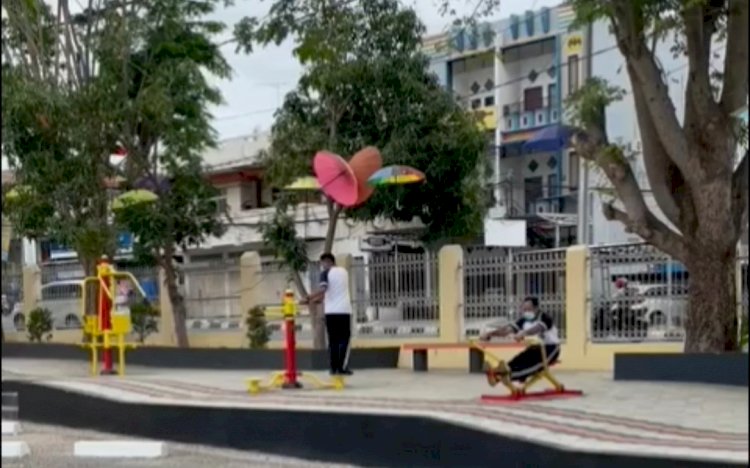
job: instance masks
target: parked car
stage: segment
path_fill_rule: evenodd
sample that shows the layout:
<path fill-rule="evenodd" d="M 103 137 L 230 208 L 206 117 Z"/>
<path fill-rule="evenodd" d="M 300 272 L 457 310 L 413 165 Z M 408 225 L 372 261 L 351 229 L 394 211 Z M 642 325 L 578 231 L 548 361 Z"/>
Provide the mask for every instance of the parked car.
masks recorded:
<path fill-rule="evenodd" d="M 37 302 L 37 306 L 49 310 L 52 316 L 54 328 L 60 329 L 81 328 L 81 317 L 83 294 L 83 280 L 67 280 L 49 283 L 42 286 L 40 293 L 40 298 Z M 115 300 L 116 306 L 121 312 L 129 308 L 132 290 L 124 280 L 118 286 Z"/>
<path fill-rule="evenodd" d="M 638 302 L 632 305 L 631 309 L 637 318 L 652 329 L 679 328 L 683 327 L 688 304 L 688 288 L 683 285 L 675 285 L 657 284 L 642 287 L 638 295 Z"/>
<path fill-rule="evenodd" d="M 49 310 L 52 317 L 54 328 L 77 328 L 81 326 L 81 313 L 83 293 L 83 280 L 67 280 L 49 283 L 42 286 L 37 306 Z"/>

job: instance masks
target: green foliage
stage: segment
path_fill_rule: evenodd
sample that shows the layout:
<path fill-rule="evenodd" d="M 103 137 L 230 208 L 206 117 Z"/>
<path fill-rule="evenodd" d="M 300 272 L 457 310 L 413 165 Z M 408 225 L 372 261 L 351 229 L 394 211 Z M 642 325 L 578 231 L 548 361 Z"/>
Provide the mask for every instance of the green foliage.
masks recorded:
<path fill-rule="evenodd" d="M 610 85 L 608 81 L 599 77 L 592 77 L 587 80 L 579 89 L 567 96 L 565 104 L 569 120 L 573 125 L 585 128 L 594 125 L 603 127 L 606 120 L 606 109 L 609 105 L 622 100 L 626 93 L 622 88 Z"/>
<path fill-rule="evenodd" d="M 740 327 L 740 332 L 739 349 L 747 352 L 747 348 L 749 341 L 749 331 L 750 327 L 748 315 L 744 314 L 741 318 Z"/>
<path fill-rule="evenodd" d="M 130 307 L 130 312 L 132 328 L 137 337 L 139 343 L 143 343 L 148 336 L 158 332 L 158 324 L 157 319 L 159 315 L 159 310 L 147 303 L 143 302 L 134 304 Z"/>
<path fill-rule="evenodd" d="M 249 310 L 245 321 L 247 331 L 246 335 L 251 349 L 264 349 L 269 341 L 270 339 L 270 332 L 265 315 L 264 309 L 259 306 L 255 306 Z"/>
<path fill-rule="evenodd" d="M 29 341 L 41 343 L 43 339 L 48 341 L 52 338 L 53 322 L 51 313 L 48 309 L 38 307 L 30 311 L 26 324 L 26 327 Z"/>
<path fill-rule="evenodd" d="M 425 171 L 427 181 L 421 185 L 379 188 L 365 205 L 345 214 L 359 220 L 371 220 L 378 217 L 399 221 L 422 220 L 426 226 L 426 240 L 470 238 L 480 233 L 486 204 L 479 174 L 486 168 L 486 141 L 474 118 L 463 110 L 427 70 L 427 60 L 419 51 L 424 28 L 412 10 L 401 8 L 396 0 L 345 3 L 334 5 L 314 0 L 295 2 L 275 1 L 267 20 L 247 20 L 237 31 L 240 44 L 246 49 L 291 37 L 296 41 L 295 53 L 306 68 L 297 88 L 288 94 L 272 128 L 272 144 L 265 158 L 269 177 L 276 186 L 284 186 L 299 176 L 310 175 L 312 154 L 324 148 L 348 157 L 366 145 L 373 145 L 381 150 L 385 164 L 404 164 Z M 292 244 L 276 250 L 286 252 L 296 251 Z M 289 231 L 275 237 L 289 239 Z M 278 228 L 271 228 L 271 233 L 285 232 Z"/>
<path fill-rule="evenodd" d="M 286 200 L 282 199 L 276 203 L 273 217 L 269 222 L 263 223 L 260 227 L 261 233 L 264 243 L 270 247 L 273 251 L 274 256 L 279 259 L 292 271 L 298 272 L 306 270 L 307 264 L 307 259 L 305 241 L 297 236 L 295 225 L 294 217 L 287 212 L 288 205 Z"/>
<path fill-rule="evenodd" d="M 104 254 L 114 254 L 116 227 L 111 223 L 108 208 L 111 194 L 101 186 L 104 179 L 117 175 L 109 163 L 109 156 L 118 145 L 127 149 L 128 156 L 123 175 L 127 180 L 124 190 L 137 184 L 163 188 L 155 179 L 171 179 L 170 190 L 156 189 L 161 198 L 154 208 L 123 214 L 120 225 L 136 233 L 141 252 L 155 252 L 166 243 L 191 244 L 219 230 L 213 190 L 201 179 L 200 153 L 217 140 L 208 107 L 222 102 L 218 89 L 209 83 L 210 75 L 225 79 L 231 72 L 215 37 L 225 29 L 222 23 L 205 19 L 222 0 L 134 0 L 125 13 L 116 1 L 101 2 L 96 10 L 73 16 L 71 21 L 58 24 L 43 1 L 13 2 L 3 23 L 4 52 L 14 59 L 3 63 L 2 116 L 3 151 L 15 171 L 20 188 L 16 197 L 4 197 L 3 210 L 21 235 L 36 238 L 45 237 L 72 246 L 85 263 Z M 58 54 L 51 45 L 59 38 L 64 54 Z M 159 244 L 153 240 L 165 232 L 174 233 Z M 71 60 L 79 61 L 83 55 L 87 62 L 71 69 Z"/>

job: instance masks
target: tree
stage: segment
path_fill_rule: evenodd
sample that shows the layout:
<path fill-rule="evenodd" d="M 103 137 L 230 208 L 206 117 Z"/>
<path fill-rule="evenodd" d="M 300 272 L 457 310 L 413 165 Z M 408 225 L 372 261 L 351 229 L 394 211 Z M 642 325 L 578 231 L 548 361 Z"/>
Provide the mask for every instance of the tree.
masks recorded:
<path fill-rule="evenodd" d="M 421 220 L 425 226 L 425 241 L 472 238 L 480 233 L 486 206 L 481 176 L 485 168 L 486 142 L 475 118 L 466 113 L 427 70 L 428 61 L 420 51 L 423 27 L 413 10 L 401 8 L 397 0 L 333 3 L 321 0 L 298 2 L 277 0 L 265 20 L 245 19 L 235 31 L 240 43 L 246 49 L 293 37 L 296 42 L 295 54 L 306 69 L 296 88 L 287 95 L 273 125 L 271 146 L 264 159 L 269 178 L 276 186 L 285 186 L 296 178 L 311 174 L 312 155 L 323 148 L 348 157 L 369 144 L 381 149 L 385 164 L 406 164 L 425 171 L 426 182 L 418 186 L 391 187 L 376 191 L 364 205 L 345 214 L 353 219 L 372 220 L 381 217 L 397 221 Z M 284 202 L 280 204 L 273 223 L 264 230 L 265 240 L 274 247 L 277 255 L 294 268 L 305 268 L 306 262 L 304 245 L 296 236 Z M 344 209 L 327 199 L 328 225 L 324 250 L 331 251 L 337 222 Z M 325 344 L 322 326 L 317 324 L 314 345 L 321 346 Z M 297 273 L 295 282 L 302 295 L 307 294 Z"/>
<path fill-rule="evenodd" d="M 187 312 L 184 298 L 178 286 L 179 271 L 174 259 L 177 254 L 204 241 L 209 235 L 220 236 L 224 231 L 225 213 L 219 211 L 216 199 L 218 191 L 204 178 L 201 155 L 204 150 L 216 144 L 216 133 L 211 125 L 208 105 L 221 103 L 222 98 L 218 89 L 208 83 L 206 73 L 221 78 L 229 77 L 230 69 L 214 37 L 223 31 L 224 24 L 205 19 L 214 9 L 219 0 L 162 0 L 149 2 L 137 20 L 140 41 L 132 41 L 143 46 L 131 49 L 124 78 L 122 60 L 103 63 L 101 75 L 125 80 L 128 106 L 122 113 L 119 127 L 122 144 L 128 153 L 124 174 L 129 188 L 146 188 L 159 196 L 154 203 L 131 204 L 116 212 L 117 223 L 134 234 L 136 255 L 142 259 L 150 259 L 165 271 L 165 285 L 172 305 L 177 343 L 181 347 L 189 346 L 186 324 Z"/>
<path fill-rule="evenodd" d="M 2 111 L 3 154 L 7 157 L 19 187 L 4 197 L 4 211 L 19 234 L 34 239 L 47 238 L 70 246 L 75 249 L 86 272 L 92 274 L 97 257 L 114 253 L 115 235 L 107 220 L 108 193 L 102 186 L 102 181 L 113 173 L 108 159 L 117 144 L 116 134 L 108 123 L 114 119 L 114 109 L 107 105 L 111 100 L 103 88 L 92 85 L 90 63 L 86 61 L 96 52 L 92 37 L 98 29 L 99 19 L 92 21 L 89 34 L 83 37 L 75 27 L 81 17 L 74 21 L 65 1 L 60 2 L 56 18 L 44 1 L 3 2 L 2 43 L 3 50 Z M 73 122 L 89 122 L 85 125 L 72 125 Z"/>
<path fill-rule="evenodd" d="M 602 19 L 609 23 L 619 49 L 626 61 L 643 149 L 642 156 L 653 196 L 666 222 L 650 210 L 622 148 L 607 139 L 605 112 L 607 105 L 621 97 L 622 91 L 601 80 L 591 80 L 571 98 L 571 111 L 580 129 L 573 138 L 578 153 L 601 168 L 613 185 L 619 205 L 611 203 L 604 206 L 605 217 L 623 222 L 629 230 L 686 265 L 690 275 L 689 309 L 686 325 L 685 352 L 717 352 L 737 350 L 737 336 L 735 274 L 736 246 L 747 221 L 748 199 L 748 162 L 746 153 L 737 161 L 737 146 L 746 130 L 732 114 L 748 102 L 748 3 L 743 0 L 611 0 L 572 0 L 578 22 L 583 24 Z M 688 69 L 684 115 L 678 116 L 670 98 L 664 73 L 655 54 L 655 44 L 667 37 L 675 37 L 674 51 L 687 57 Z M 710 59 L 724 53 L 723 73 L 715 72 Z"/>
<path fill-rule="evenodd" d="M 206 74 L 227 78 L 230 70 L 214 38 L 225 25 L 205 19 L 221 0 L 132 0 L 126 3 L 105 0 L 77 15 L 70 15 L 66 0 L 62 0 L 56 18 L 43 1 L 10 2 L 2 7 L 10 13 L 3 25 L 3 151 L 7 154 L 20 184 L 5 206 L 20 234 L 34 238 L 49 238 L 74 247 L 87 273 L 92 275 L 94 263 L 102 254 L 114 255 L 116 230 L 124 227 L 135 235 L 137 253 L 155 260 L 165 271 L 167 291 L 173 306 L 178 345 L 187 346 L 185 303 L 177 286 L 178 272 L 173 260 L 178 251 L 201 242 L 207 236 L 221 233 L 221 223 L 213 188 L 202 177 L 200 152 L 216 142 L 207 107 L 221 102 L 220 92 L 208 83 Z M 117 195 L 110 180 L 123 179 L 118 191 L 136 187 L 151 190 L 159 197 L 154 204 L 127 206 L 113 224 L 109 202 Z M 122 172 L 110 164 L 110 155 L 117 146 L 125 149 L 128 155 Z"/>

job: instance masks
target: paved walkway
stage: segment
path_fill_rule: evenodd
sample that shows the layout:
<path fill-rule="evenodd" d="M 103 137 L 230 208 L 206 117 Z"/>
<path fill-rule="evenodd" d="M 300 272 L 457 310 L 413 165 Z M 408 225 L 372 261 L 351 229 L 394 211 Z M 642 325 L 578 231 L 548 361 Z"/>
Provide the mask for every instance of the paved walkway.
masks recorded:
<path fill-rule="evenodd" d="M 479 395 L 490 392 L 482 376 L 447 372 L 414 373 L 400 370 L 361 371 L 347 381 L 348 388 L 342 392 L 306 390 L 293 393 L 279 392 L 250 396 L 245 393 L 245 378 L 267 374 L 235 371 L 176 370 L 130 367 L 126 378 L 91 378 L 86 376 L 87 365 L 68 361 L 49 361 L 18 359 L 3 359 L 3 378 L 29 379 L 62 388 L 105 396 L 119 400 L 168 404 L 265 408 L 422 415 L 488 431 L 565 448 L 597 452 L 637 454 L 748 463 L 748 392 L 746 388 L 701 385 L 625 382 L 613 382 L 609 374 L 562 372 L 558 374 L 567 387 L 585 390 L 586 396 L 578 398 L 498 406 L 478 402 Z"/>

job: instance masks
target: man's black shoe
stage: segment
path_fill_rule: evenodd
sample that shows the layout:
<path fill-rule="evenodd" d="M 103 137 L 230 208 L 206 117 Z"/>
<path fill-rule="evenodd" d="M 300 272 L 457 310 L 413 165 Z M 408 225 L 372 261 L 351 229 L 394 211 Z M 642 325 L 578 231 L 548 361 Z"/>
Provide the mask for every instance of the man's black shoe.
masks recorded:
<path fill-rule="evenodd" d="M 351 370 L 347 369 L 346 369 L 339 372 L 339 375 L 344 375 L 349 376 L 353 375 L 353 372 Z"/>

